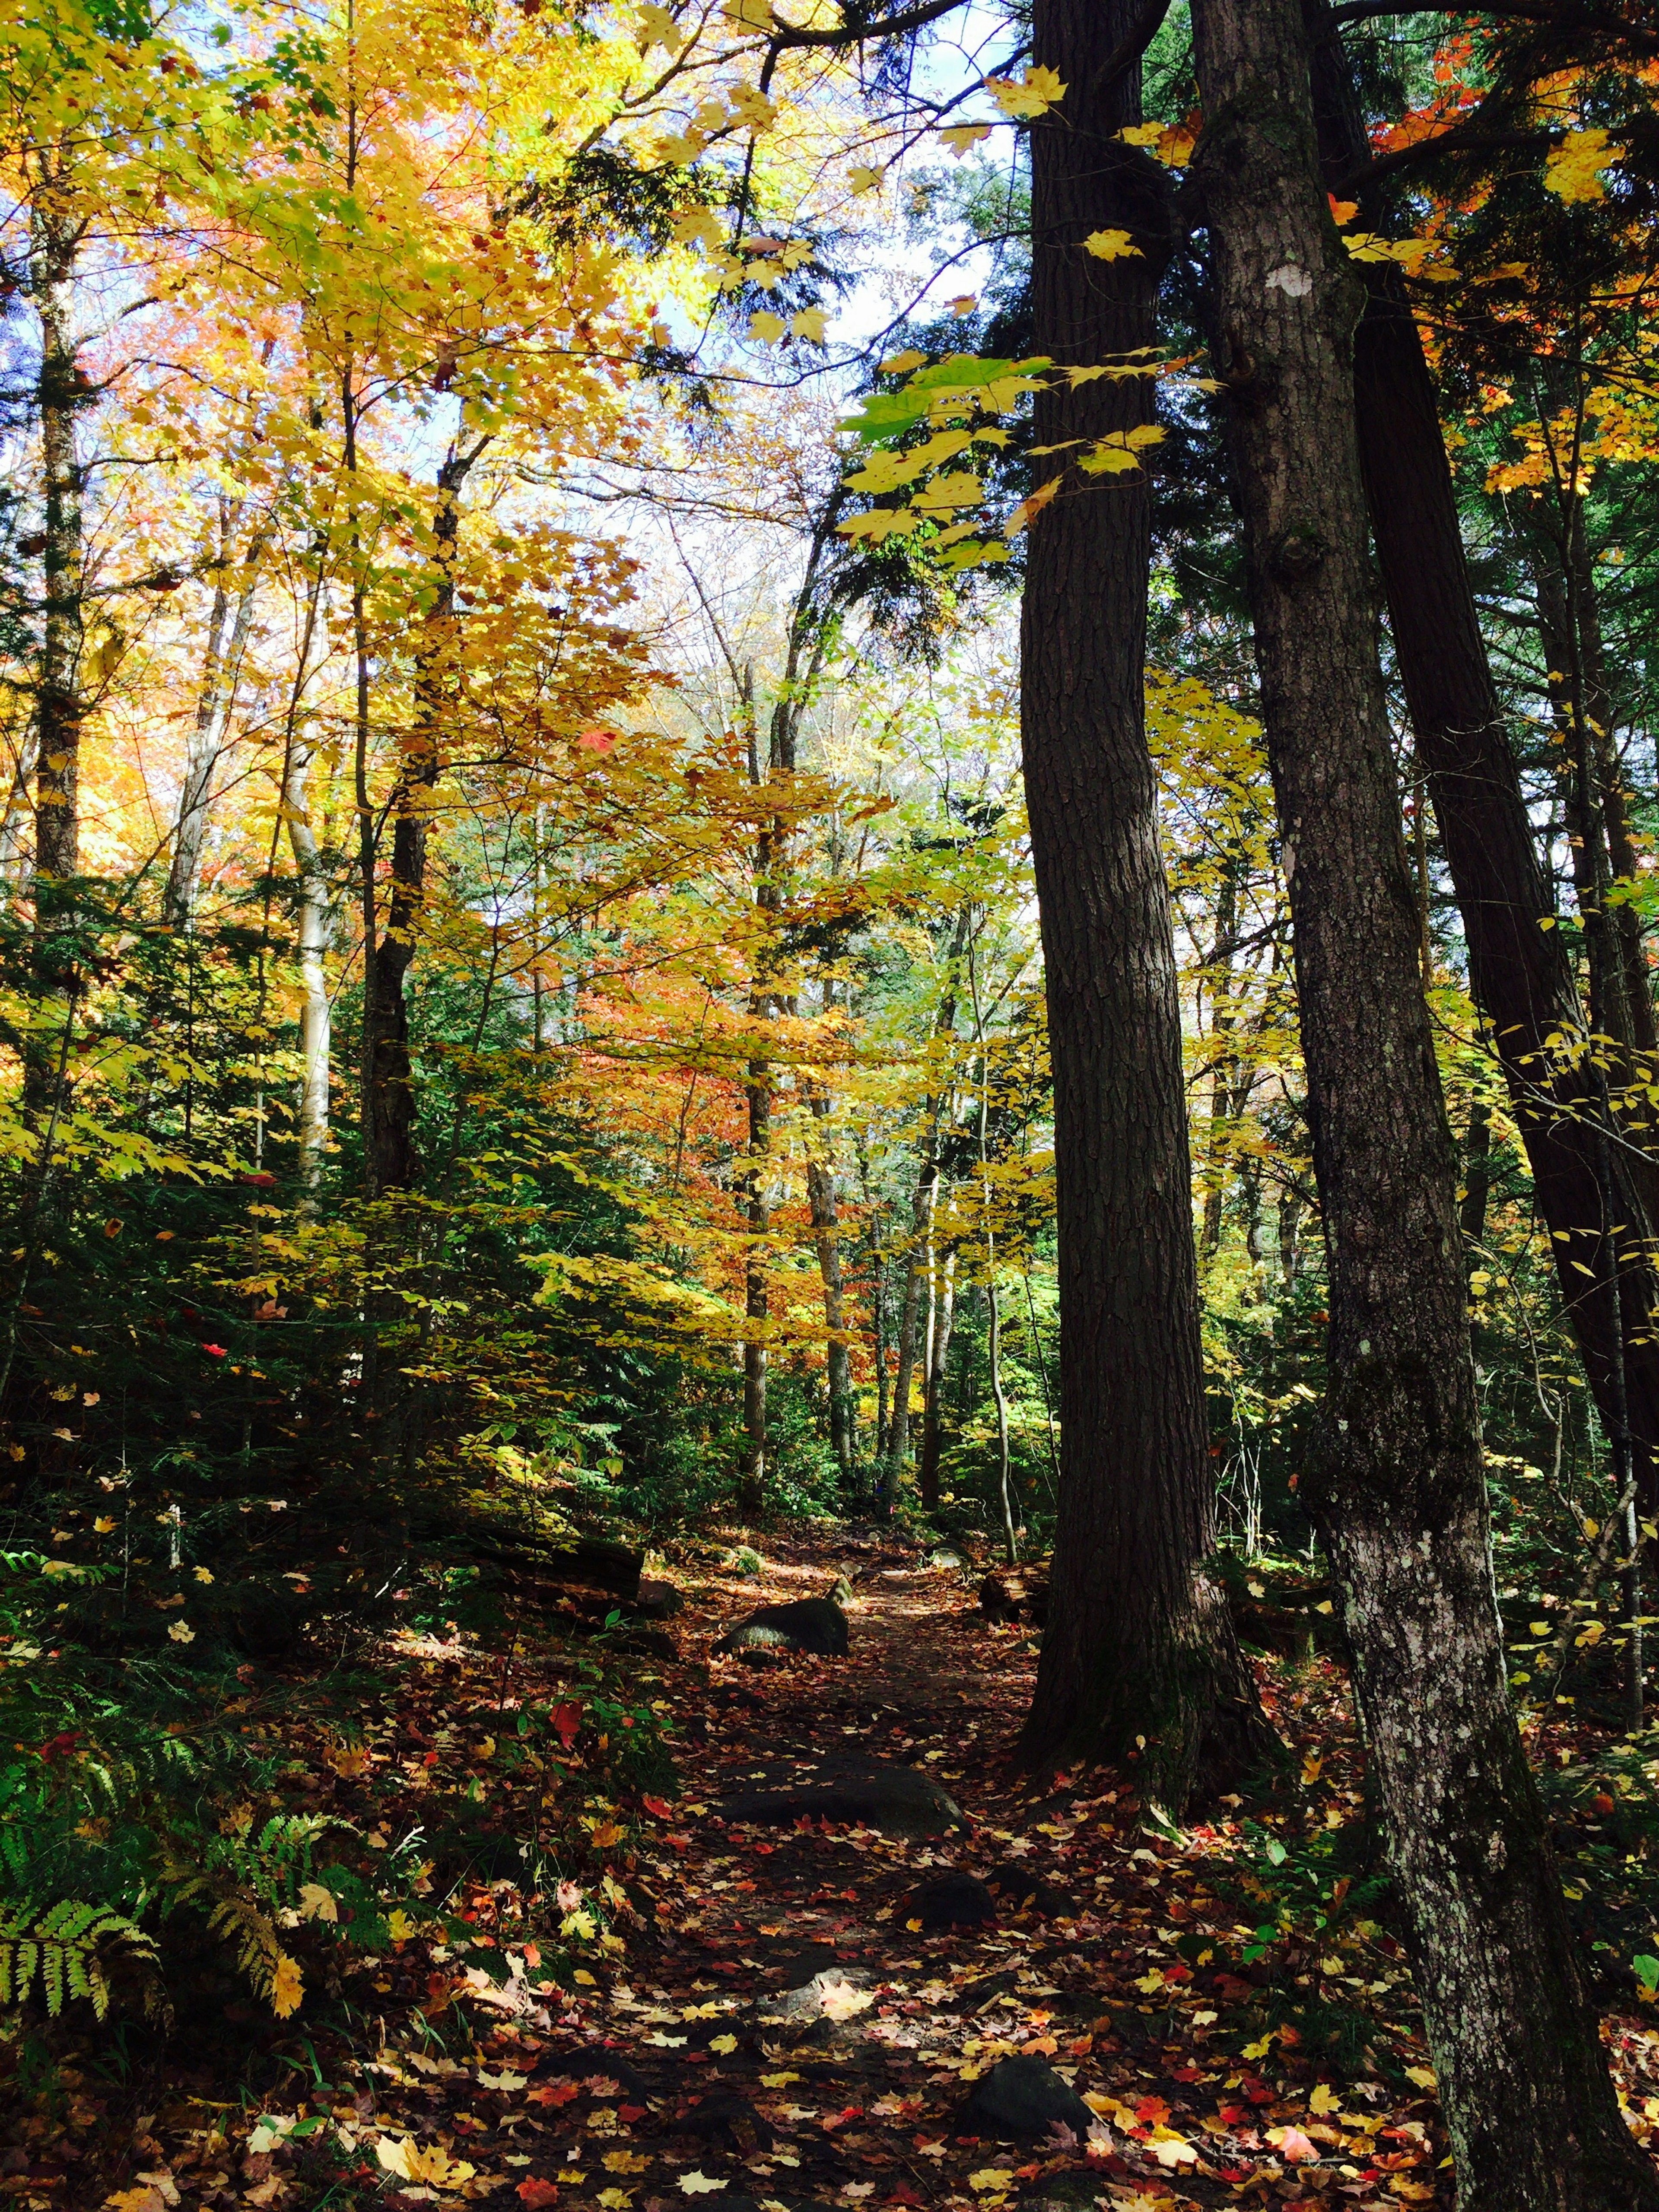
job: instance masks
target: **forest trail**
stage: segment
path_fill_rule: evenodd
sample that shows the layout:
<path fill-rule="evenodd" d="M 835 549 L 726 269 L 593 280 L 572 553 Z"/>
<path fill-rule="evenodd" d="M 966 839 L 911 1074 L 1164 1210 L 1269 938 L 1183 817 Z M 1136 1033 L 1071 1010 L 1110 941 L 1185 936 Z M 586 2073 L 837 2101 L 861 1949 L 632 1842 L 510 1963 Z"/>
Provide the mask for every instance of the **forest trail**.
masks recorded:
<path fill-rule="evenodd" d="M 1449 2178 L 1402 1971 L 1374 1984 L 1388 2002 L 1392 2080 L 1316 2061 L 1282 2002 L 1270 2023 L 1255 1970 L 1237 1964 L 1237 1905 L 1218 1898 L 1239 1837 L 1202 1826 L 1175 1834 L 1144 1820 L 1132 1790 L 1109 1775 L 1031 1795 L 1006 1760 L 1035 1674 L 1035 1646 L 1021 1628 L 988 1625 L 975 1606 L 975 1576 L 879 1540 L 772 1545 L 758 1578 L 681 1577 L 690 1604 L 675 1622 L 684 1660 L 669 1675 L 679 1711 L 682 1794 L 644 1878 L 658 1917 L 610 1983 L 555 2015 L 524 1990 L 489 2059 L 530 2081 L 507 2174 L 523 2203 L 658 2210 L 705 2197 L 726 2212 L 838 2206 L 1218 2204 L 1243 2193 L 1308 2203 L 1334 2188 L 1353 2203 L 1451 2203 Z M 708 1656 L 714 1641 L 754 1604 L 822 1593 L 838 1571 L 854 1579 L 849 1657 Z M 1329 1723 L 1329 1686 L 1322 1669 L 1293 1692 Z M 939 1923 L 975 1910 L 994 1916 L 974 1926 Z M 838 1820 L 811 1817 L 828 1788 Z"/>
<path fill-rule="evenodd" d="M 668 1547 L 681 1608 L 595 1666 L 557 1587 L 526 1581 L 513 1636 L 398 1632 L 379 1654 L 380 1707 L 359 1710 L 360 1749 L 304 1725 L 281 1736 L 303 1802 L 380 1837 L 405 1832 L 440 1863 L 462 1822 L 462 1862 L 375 1956 L 337 1952 L 340 1980 L 277 2022 L 223 1974 L 182 2013 L 158 2075 L 115 2087 L 95 2053 L 62 2077 L 70 2105 L 27 2124 L 0 2158 L 0 2191 L 32 2212 L 401 2212 L 487 2200 L 502 2212 L 664 2212 L 705 2199 L 720 2212 L 946 2212 L 1276 2203 L 1409 2209 L 1454 2203 L 1448 2152 L 1410 1976 L 1376 1869 L 1341 1665 L 1326 1652 L 1259 1662 L 1262 1697 L 1292 1756 L 1253 1802 L 1226 1801 L 1176 1830 L 1139 1802 L 1131 1774 L 1061 1775 L 1036 1789 L 1009 1761 L 1036 1673 L 1033 1635 L 980 1613 L 977 1567 L 945 1565 L 887 1531 L 814 1522 L 768 1529 L 762 1557 L 703 1539 Z M 840 1573 L 852 1583 L 848 1656 L 714 1652 L 720 1637 L 757 1605 L 823 1594 Z M 1618 2000 L 1605 2032 L 1633 2127 L 1659 2141 L 1659 2035 Z M 605 1731 L 650 1709 L 669 1729 L 676 1781 L 610 1782 Z M 503 1757 L 514 1710 L 544 1711 L 564 1741 L 547 1763 Z M 522 1844 L 540 1836 L 553 1856 L 537 1893 L 521 1887 Z M 552 1840 L 540 1810 L 556 1769 L 566 1825 Z M 312 1944 L 307 1989 L 325 1980 L 329 1953 Z"/>

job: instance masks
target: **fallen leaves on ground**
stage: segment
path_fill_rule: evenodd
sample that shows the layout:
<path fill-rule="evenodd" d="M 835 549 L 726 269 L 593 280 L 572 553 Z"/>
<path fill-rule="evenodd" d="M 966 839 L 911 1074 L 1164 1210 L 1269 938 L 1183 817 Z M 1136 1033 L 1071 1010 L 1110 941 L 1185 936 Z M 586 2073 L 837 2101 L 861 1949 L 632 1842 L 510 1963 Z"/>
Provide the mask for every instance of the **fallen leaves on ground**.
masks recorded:
<path fill-rule="evenodd" d="M 1037 1794 L 1005 1761 L 1031 1687 L 1036 1648 L 1024 1628 L 988 1624 L 973 1602 L 973 1582 L 884 1538 L 774 1536 L 763 1576 L 683 1572 L 695 1607 L 676 1624 L 689 1650 L 640 1687 L 678 1714 L 680 1795 L 623 1791 L 592 1806 L 585 1844 L 530 1893 L 505 1869 L 462 1879 L 440 1921 L 395 1925 L 388 1951 L 346 1975 L 351 2034 L 312 1989 L 279 2039 L 264 2105 L 233 2102 L 204 2069 L 148 2107 L 124 2170 L 84 2200 L 42 2173 L 40 2203 L 135 2212 L 206 2207 L 458 2203 L 657 2212 L 688 2199 L 915 2208 L 1079 2202 L 1122 2208 L 1339 2198 L 1357 2211 L 1452 2203 L 1446 2144 L 1407 1965 L 1378 1883 L 1344 1676 L 1328 1658 L 1263 1665 L 1263 1697 L 1296 1758 L 1266 1800 L 1225 1802 L 1179 1830 L 1141 1802 L 1133 1772 L 1056 1777 Z M 408 1657 L 406 1700 L 362 1759 L 316 1759 L 331 1790 L 368 1792 L 394 1760 L 404 1775 L 431 1754 L 516 1805 L 496 1754 L 512 1724 L 500 1653 L 457 1639 Z M 770 1828 L 727 1823 L 720 1802 L 757 1777 L 852 1754 L 931 1774 L 965 1810 L 965 1831 L 919 1838 L 806 1819 Z M 849 1659 L 709 1660 L 719 1631 L 757 1601 L 810 1595 L 856 1565 Z M 1002 2137 L 967 2109 L 978 2084 L 1010 2056 L 1042 2059 L 1082 2098 L 1091 2124 Z M 1659 2138 L 1659 2040 L 1644 2021 L 1618 2020 L 1608 2036 L 1634 2125 Z M 981 1875 L 997 1900 L 994 1923 L 933 1932 L 914 1907 L 918 1886 L 951 1868 Z M 540 1696 L 562 1756 L 595 1729 L 581 1699 L 557 1693 L 560 1660 L 519 1652 L 515 1697 Z M 107 2138 L 112 2100 L 84 2069 L 69 2069 L 63 2142 Z M 305 1926 L 327 1932 L 332 1893 L 319 1882 L 300 1893 Z"/>

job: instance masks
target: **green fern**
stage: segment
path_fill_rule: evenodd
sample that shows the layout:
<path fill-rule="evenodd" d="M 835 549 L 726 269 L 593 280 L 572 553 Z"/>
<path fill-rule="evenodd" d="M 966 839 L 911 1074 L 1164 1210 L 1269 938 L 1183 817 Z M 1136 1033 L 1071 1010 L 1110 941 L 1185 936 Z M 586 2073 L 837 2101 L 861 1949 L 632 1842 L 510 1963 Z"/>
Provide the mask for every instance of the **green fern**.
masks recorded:
<path fill-rule="evenodd" d="M 65 1899 L 39 1912 L 33 1899 L 0 1915 L 0 2008 L 22 2004 L 38 1979 L 49 2016 L 58 2017 L 70 1999 L 88 1999 L 100 2021 L 107 2014 L 111 1994 L 101 1952 L 105 1945 L 117 1945 L 140 1967 L 144 1983 L 146 2008 L 154 2014 L 161 2005 L 158 1958 L 154 1941 L 126 1915 L 104 1906 Z"/>

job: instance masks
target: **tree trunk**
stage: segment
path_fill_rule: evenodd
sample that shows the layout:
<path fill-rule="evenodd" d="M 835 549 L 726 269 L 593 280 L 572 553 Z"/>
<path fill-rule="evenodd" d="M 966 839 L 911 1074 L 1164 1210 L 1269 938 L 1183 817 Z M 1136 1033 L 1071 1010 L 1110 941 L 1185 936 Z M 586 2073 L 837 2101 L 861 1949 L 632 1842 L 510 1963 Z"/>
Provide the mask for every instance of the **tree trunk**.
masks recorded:
<path fill-rule="evenodd" d="M 1538 1798 L 1510 1710 L 1492 1583 L 1486 1503 L 1449 1138 L 1419 978 L 1417 921 L 1370 600 L 1367 532 L 1352 403 L 1351 342 L 1364 295 L 1332 222 L 1318 169 L 1299 0 L 1194 0 L 1194 33 L 1205 127 L 1194 163 L 1209 224 L 1218 322 L 1218 371 L 1230 389 L 1263 711 L 1291 895 L 1303 1043 L 1329 1269 L 1329 1393 L 1301 1494 L 1316 1515 L 1340 1580 L 1361 1714 L 1406 1912 L 1464 2209 L 1659 2205 L 1659 2181 L 1621 2119 L 1583 1983 Z"/>
<path fill-rule="evenodd" d="M 434 599 L 426 614 L 427 634 L 416 679 L 414 724 L 404 742 L 392 804 L 392 842 L 390 894 L 385 928 L 376 936 L 366 932 L 362 1106 L 365 1172 L 370 1197 L 408 1188 L 416 1179 L 416 1101 L 412 1074 L 405 980 L 415 957 L 424 904 L 429 813 L 441 763 L 440 735 L 450 682 L 454 623 L 454 568 L 459 532 L 459 493 L 479 448 L 465 453 L 453 447 L 438 474 L 433 524 Z"/>
<path fill-rule="evenodd" d="M 1637 880 L 1637 856 L 1630 831 L 1630 797 L 1614 738 L 1615 704 L 1607 660 L 1588 532 L 1585 500 L 1575 495 L 1567 527 L 1569 594 L 1583 686 L 1583 707 L 1589 733 L 1611 877 L 1628 883 Z M 1632 1052 L 1652 1058 L 1659 1050 L 1648 960 L 1639 912 L 1632 903 L 1621 902 L 1611 910 Z"/>
<path fill-rule="evenodd" d="M 1354 341 L 1354 382 L 1360 457 L 1395 653 L 1468 944 L 1471 990 L 1489 1025 L 1528 1156 L 1537 1206 L 1550 1231 L 1559 1286 L 1604 1426 L 1612 1425 L 1616 1384 L 1609 1299 L 1610 1240 L 1605 1237 L 1598 1164 L 1599 1103 L 1591 1071 L 1549 1041 L 1583 1036 L 1584 1019 L 1539 857 L 1479 625 L 1431 373 L 1396 270 L 1358 264 L 1368 295 Z M 1659 1285 L 1641 1255 L 1652 1210 L 1644 1202 L 1645 1170 L 1614 1148 L 1615 1219 L 1631 1225 L 1619 1278 L 1630 1426 L 1645 1504 L 1659 1505 Z M 1328 31 L 1315 51 L 1325 177 L 1334 182 L 1370 155 L 1339 41 Z"/>
<path fill-rule="evenodd" d="M 806 1172 L 808 1200 L 822 1280 L 828 1341 L 826 1346 L 826 1378 L 831 1445 L 845 1486 L 850 1490 L 854 1473 L 855 1407 L 849 1351 L 845 1333 L 845 1291 L 839 1238 L 839 1214 L 833 1167 L 826 1159 L 810 1158 Z M 816 1088 L 810 1093 L 811 1111 L 821 1126 L 828 1122 L 831 1104 L 827 1094 Z"/>
<path fill-rule="evenodd" d="M 939 1484 L 942 1401 L 954 1318 L 957 1250 L 953 1246 L 937 1260 L 934 1319 L 925 1388 L 922 1439 L 919 1466 L 919 1487 L 921 1507 L 929 1513 L 936 1510 L 940 1502 Z"/>
<path fill-rule="evenodd" d="M 892 1404 L 888 1440 L 886 1491 L 890 1501 L 895 1501 L 908 1448 L 910 1401 L 913 1389 L 925 1267 L 925 1231 L 917 1231 L 913 1219 L 911 1243 L 906 1255 L 894 1375 Z M 919 1194 L 916 1205 L 919 1211 L 923 1202 Z"/>
<path fill-rule="evenodd" d="M 1491 1109 L 1486 1100 L 1481 1097 L 1472 1104 L 1463 1152 L 1464 1188 L 1460 1200 L 1459 1225 L 1472 1267 L 1475 1262 L 1475 1252 L 1484 1239 L 1491 1180 Z"/>
<path fill-rule="evenodd" d="M 750 1062 L 746 1091 L 749 1123 L 749 1157 L 744 1176 L 745 1208 L 750 1240 L 744 1262 L 746 1333 L 744 1346 L 744 1455 L 739 1485 L 739 1510 L 752 1522 L 763 1511 L 767 1465 L 767 1413 L 768 1351 L 765 1332 L 770 1313 L 764 1241 L 769 1229 L 769 1209 L 766 1183 L 770 1121 L 770 1070 L 763 1060 Z"/>
<path fill-rule="evenodd" d="M 222 503 L 220 555 L 196 716 L 191 732 L 168 874 L 162 901 L 163 915 L 173 927 L 187 928 L 192 921 L 200 883 L 202 854 L 210 822 L 213 781 L 225 744 L 254 611 L 257 569 L 264 548 L 265 532 L 257 528 L 244 556 L 243 580 L 233 615 L 227 573 L 240 507 Z"/>
<path fill-rule="evenodd" d="M 50 883 L 76 876 L 79 869 L 78 776 L 83 710 L 79 682 L 83 620 L 82 480 L 77 449 L 76 417 L 87 392 L 73 327 L 72 286 L 80 238 L 80 228 L 42 155 L 42 173 L 31 207 L 31 284 L 40 330 L 41 350 L 36 391 L 41 434 L 43 527 L 43 611 L 37 696 L 36 872 Z M 47 888 L 38 893 L 44 919 L 60 903 Z"/>
<path fill-rule="evenodd" d="M 3 811 L 0 812 L 0 881 L 21 890 L 29 872 L 31 849 L 29 833 L 32 817 L 28 791 L 35 774 L 38 744 L 38 721 L 31 714 L 15 751 L 11 779 Z"/>
<path fill-rule="evenodd" d="M 301 1065 L 298 1123 L 301 1182 L 308 1191 L 316 1191 L 329 1139 L 331 1011 L 325 964 L 333 927 L 333 912 L 318 840 L 308 811 L 308 779 L 313 748 L 304 741 L 292 749 L 283 795 L 284 812 L 300 884 L 299 946 L 301 989 Z"/>
<path fill-rule="evenodd" d="M 1054 1089 L 1060 1320 L 1061 1479 L 1048 1628 L 1021 1755 L 1038 1766 L 1085 1757 L 1139 1759 L 1151 1794 L 1178 1808 L 1200 1776 L 1220 1787 L 1271 1743 L 1219 1586 L 1206 1569 L 1214 1545 L 1213 1483 L 1205 1419 L 1188 1129 L 1171 918 L 1145 730 L 1143 673 L 1150 533 L 1150 487 L 1140 474 L 1074 476 L 1032 525 L 1023 615 L 1023 758 L 1040 906 Z M 1036 0 L 1032 56 L 1069 87 L 1061 108 L 1031 129 L 1034 351 L 1064 363 L 1097 365 L 1155 343 L 1155 290 L 1170 249 L 1170 215 L 1162 171 L 1115 135 L 1141 115 L 1138 65 L 1111 76 L 1104 66 L 1144 14 L 1133 0 Z M 1133 376 L 1041 394 L 1036 406 L 1040 444 L 1123 431 L 1152 418 L 1151 383 Z M 1127 229 L 1139 252 L 1106 264 L 1089 255 L 1081 241 L 1100 228 Z"/>
<path fill-rule="evenodd" d="M 1012 1492 L 1008 1410 L 1002 1374 L 1000 1350 L 1000 1310 L 995 1275 L 995 1238 L 988 1235 L 986 1294 L 988 1319 L 988 1361 L 996 1418 L 999 1463 L 999 1496 L 1006 1562 L 1011 1567 L 1018 1564 L 1018 1536 Z"/>

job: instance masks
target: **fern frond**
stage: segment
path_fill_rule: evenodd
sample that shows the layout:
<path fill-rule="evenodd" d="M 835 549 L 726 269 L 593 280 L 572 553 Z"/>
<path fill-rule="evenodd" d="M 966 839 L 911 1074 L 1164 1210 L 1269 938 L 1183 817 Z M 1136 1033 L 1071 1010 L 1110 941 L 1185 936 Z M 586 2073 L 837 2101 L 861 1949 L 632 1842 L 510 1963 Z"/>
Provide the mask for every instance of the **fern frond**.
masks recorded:
<path fill-rule="evenodd" d="M 144 1985 L 146 2010 L 153 2014 L 166 2003 L 161 1993 L 158 1956 L 153 1939 L 131 1918 L 111 1907 L 62 1899 L 40 1911 L 31 1899 L 0 1916 L 0 2007 L 25 2002 L 38 1978 L 49 2017 L 58 2017 L 68 1998 L 88 1997 L 100 2021 L 107 2014 L 110 1991 L 100 1951 L 105 1945 L 118 1945 L 140 1968 Z"/>

